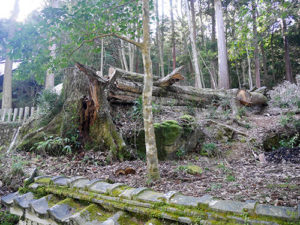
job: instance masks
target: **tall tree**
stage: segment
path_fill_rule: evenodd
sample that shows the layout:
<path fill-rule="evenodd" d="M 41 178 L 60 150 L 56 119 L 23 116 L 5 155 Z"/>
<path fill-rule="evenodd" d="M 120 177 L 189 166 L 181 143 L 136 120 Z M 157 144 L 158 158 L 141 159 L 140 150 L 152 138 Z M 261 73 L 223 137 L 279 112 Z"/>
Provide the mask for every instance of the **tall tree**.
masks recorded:
<path fill-rule="evenodd" d="M 219 88 L 222 88 L 229 89 L 230 86 L 229 81 L 228 63 L 227 60 L 227 51 L 226 44 L 224 27 L 223 12 L 221 2 L 221 0 L 215 0 L 215 9 L 216 27 L 217 35 L 218 55 L 218 84 Z"/>
<path fill-rule="evenodd" d="M 170 7 L 171 23 L 171 28 L 172 36 L 171 40 L 172 44 L 172 53 L 173 65 L 172 63 L 173 67 L 173 71 L 176 67 L 176 51 L 175 34 L 175 27 L 174 23 L 173 6 L 173 0 L 170 0 Z"/>
<path fill-rule="evenodd" d="M 142 52 L 144 68 L 144 74 L 145 74 L 144 78 L 143 99 L 143 113 L 145 136 L 146 149 L 147 161 L 147 167 L 149 179 L 156 180 L 160 178 L 158 163 L 157 149 L 156 145 L 154 129 L 153 123 L 152 106 L 152 100 L 153 80 L 152 67 L 152 63 L 150 55 L 150 20 L 149 16 L 150 12 L 149 7 L 149 0 L 143 0 L 143 37 Z"/>
<path fill-rule="evenodd" d="M 255 71 L 255 75 L 256 87 L 259 88 L 261 87 L 260 68 L 259 53 L 258 41 L 257 38 L 258 40 L 257 34 L 258 36 L 257 27 L 257 9 L 256 0 L 252 0 L 252 10 L 253 28 L 253 33 L 254 51 Z"/>
<path fill-rule="evenodd" d="M 190 36 L 191 43 L 192 49 L 192 57 L 195 73 L 195 87 L 198 88 L 202 88 L 201 76 L 199 64 L 197 47 L 196 46 L 196 33 L 195 16 L 193 16 L 193 13 L 195 13 L 194 6 L 194 0 L 190 0 L 190 8 L 189 5 L 189 0 L 187 0 L 186 4 L 186 10 L 188 17 L 188 24 Z"/>
<path fill-rule="evenodd" d="M 45 89 L 53 89 L 53 88 L 55 84 L 55 76 L 53 71 L 49 68 L 46 73 L 45 82 Z M 51 57 L 54 58 L 55 58 L 56 44 L 51 44 L 49 48 Z M 50 3 L 50 7 L 55 8 L 59 8 L 59 1 L 61 0 L 51 0 Z M 54 38 L 53 37 L 51 41 L 53 41 Z"/>
<path fill-rule="evenodd" d="M 156 40 L 158 47 L 159 63 L 160 65 L 161 77 L 164 77 L 164 66 L 163 53 L 162 38 L 160 26 L 159 13 L 158 4 L 158 0 L 156 0 L 155 5 L 156 24 Z"/>
<path fill-rule="evenodd" d="M 6 52 L 5 67 L 4 74 L 3 89 L 2 104 L 2 108 L 12 108 L 12 78 L 13 60 L 9 57 L 10 49 L 8 48 L 7 47 Z M 19 0 L 15 0 L 14 8 L 11 16 L 9 21 L 10 25 L 8 32 L 8 41 L 13 38 L 13 37 L 15 33 L 15 24 L 14 24 L 19 13 Z"/>
<path fill-rule="evenodd" d="M 284 54 L 285 70 L 285 74 L 286 80 L 291 81 L 289 82 L 294 82 L 292 74 L 291 61 L 290 62 L 289 45 L 287 35 L 287 27 L 286 23 L 285 18 L 281 18 L 282 26 L 282 34 L 284 45 Z"/>

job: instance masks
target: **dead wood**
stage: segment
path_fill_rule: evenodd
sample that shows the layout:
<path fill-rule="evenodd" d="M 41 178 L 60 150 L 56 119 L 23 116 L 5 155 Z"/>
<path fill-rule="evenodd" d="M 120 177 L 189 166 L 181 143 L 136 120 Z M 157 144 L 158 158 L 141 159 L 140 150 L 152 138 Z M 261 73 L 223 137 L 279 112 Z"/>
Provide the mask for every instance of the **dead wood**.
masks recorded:
<path fill-rule="evenodd" d="M 164 87 L 170 86 L 177 82 L 181 80 L 184 80 L 184 78 L 181 74 L 180 71 L 185 67 L 181 66 L 172 71 L 171 73 L 164 77 L 153 83 L 155 86 Z"/>

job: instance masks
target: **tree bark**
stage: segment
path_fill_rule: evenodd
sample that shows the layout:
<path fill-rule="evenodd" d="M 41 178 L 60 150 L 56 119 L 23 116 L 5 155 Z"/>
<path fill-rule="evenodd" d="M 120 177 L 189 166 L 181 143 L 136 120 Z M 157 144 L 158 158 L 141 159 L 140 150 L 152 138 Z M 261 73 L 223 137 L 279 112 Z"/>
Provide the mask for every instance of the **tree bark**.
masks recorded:
<path fill-rule="evenodd" d="M 190 36 L 191 43 L 192 49 L 192 59 L 194 67 L 195 73 L 195 87 L 198 88 L 202 88 L 203 86 L 201 80 L 201 76 L 198 58 L 198 54 L 196 44 L 196 36 L 195 25 L 196 24 L 192 23 L 196 21 L 193 21 L 193 17 L 191 16 L 191 12 L 188 6 L 189 4 L 188 5 L 189 0 L 187 0 L 186 5 L 186 11 L 188 15 L 188 24 Z M 191 0 L 191 4 L 193 4 L 193 0 Z"/>
<path fill-rule="evenodd" d="M 45 89 L 52 90 L 54 88 L 55 82 L 55 75 L 51 69 L 49 68 L 46 73 L 45 82 Z M 51 44 L 53 45 L 49 46 L 50 54 L 52 58 L 55 58 L 56 44 Z M 53 8 L 59 8 L 60 0 L 51 0 L 50 2 L 50 6 Z M 52 39 L 53 41 L 53 38 Z"/>
<path fill-rule="evenodd" d="M 155 5 L 156 23 L 156 39 L 158 47 L 158 53 L 160 65 L 161 77 L 163 77 L 165 76 L 164 71 L 164 64 L 163 55 L 162 42 L 161 38 L 162 40 L 160 29 L 159 13 L 158 6 L 158 0 L 156 0 Z"/>
<path fill-rule="evenodd" d="M 222 8 L 221 1 L 219 0 L 215 0 L 215 10 L 217 34 L 218 54 L 218 79 L 219 83 L 218 84 L 219 88 L 229 89 L 230 86 L 229 81 L 228 65 L 227 58 L 227 52 L 225 36 L 224 29 L 224 25 Z"/>
<path fill-rule="evenodd" d="M 256 8 L 257 8 L 256 4 L 256 0 L 252 0 L 252 10 L 253 28 L 253 33 L 254 51 L 255 71 L 256 83 L 256 87 L 259 88 L 261 87 L 260 69 L 259 52 L 257 36 L 258 35 L 257 30 L 257 18 L 256 14 L 257 12 Z"/>
<path fill-rule="evenodd" d="M 282 34 L 284 45 L 284 52 L 285 70 L 285 74 L 286 80 L 291 81 L 289 82 L 294 82 L 294 80 L 292 75 L 292 71 L 290 59 L 289 52 L 289 45 L 287 35 L 287 28 L 285 18 L 282 18 Z"/>
<path fill-rule="evenodd" d="M 117 131 L 110 114 L 110 107 L 107 98 L 106 89 L 109 89 L 110 83 L 115 81 L 117 74 L 112 75 L 109 80 L 103 77 L 98 75 L 95 71 L 90 68 L 79 63 L 76 63 L 76 67 L 88 77 L 89 81 L 89 95 L 82 98 L 81 101 L 80 125 L 79 129 L 82 136 L 86 142 L 99 144 L 99 143 L 103 143 L 102 147 L 109 148 L 109 160 L 116 159 L 123 159 L 123 155 L 124 151 L 126 145 L 121 136 Z"/>
<path fill-rule="evenodd" d="M 253 82 L 251 72 L 251 61 L 247 45 L 246 47 L 247 58 L 248 66 L 248 78 L 249 88 L 252 89 L 253 87 Z"/>
<path fill-rule="evenodd" d="M 143 115 L 145 135 L 146 152 L 147 160 L 147 164 L 148 178 L 151 180 L 156 180 L 160 179 L 160 175 L 158 165 L 158 160 L 154 129 L 153 123 L 152 106 L 152 98 L 153 82 L 152 67 L 152 63 L 150 55 L 150 27 L 149 25 L 150 21 L 149 16 L 150 12 L 149 7 L 149 0 L 143 0 L 143 4 L 142 8 L 143 14 L 143 39 L 142 52 L 145 76 L 144 77 L 143 100 Z"/>
<path fill-rule="evenodd" d="M 172 53 L 173 65 L 172 63 L 173 67 L 173 71 L 176 67 L 176 52 L 175 35 L 175 27 L 174 23 L 173 6 L 173 0 L 170 0 L 170 10 L 171 20 L 171 24 L 172 40 Z"/>
<path fill-rule="evenodd" d="M 261 42 L 261 46 L 260 44 L 262 57 L 263 62 L 264 78 L 265 82 L 268 78 L 268 73 L 267 60 L 266 56 L 263 42 Z"/>
<path fill-rule="evenodd" d="M 2 109 L 7 108 L 12 108 L 12 76 L 13 62 L 9 56 L 10 55 L 8 55 L 10 51 L 8 48 L 6 51 L 6 56 L 4 74 L 3 86 L 2 105 Z M 15 27 L 14 23 L 19 13 L 19 0 L 15 0 L 14 8 L 12 14 L 10 18 L 10 25 L 8 35 L 8 40 L 12 39 L 15 33 Z"/>
<path fill-rule="evenodd" d="M 119 40 L 121 41 L 121 51 L 122 59 L 124 67 L 124 68 L 127 72 L 128 70 L 129 72 L 128 67 L 126 56 L 125 51 L 124 41 L 123 40 Z"/>

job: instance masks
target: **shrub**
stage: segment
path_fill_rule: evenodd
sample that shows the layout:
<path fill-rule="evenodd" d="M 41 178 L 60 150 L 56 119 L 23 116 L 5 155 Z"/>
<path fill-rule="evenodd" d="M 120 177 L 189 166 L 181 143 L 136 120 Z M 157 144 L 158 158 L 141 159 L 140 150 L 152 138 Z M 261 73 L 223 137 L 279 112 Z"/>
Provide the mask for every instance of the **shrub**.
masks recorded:
<path fill-rule="evenodd" d="M 1 212 L 0 210 L 0 224 L 3 225 L 13 225 L 17 224 L 19 220 L 18 216 L 13 215 L 7 212 Z"/>
<path fill-rule="evenodd" d="M 270 104 L 275 107 L 286 108 L 292 108 L 290 109 L 296 108 L 300 108 L 300 86 L 286 81 L 277 86 L 272 90 L 268 92 L 269 97 L 270 95 L 271 101 L 270 99 Z"/>
<path fill-rule="evenodd" d="M 63 99 L 62 95 L 59 95 L 53 91 L 49 90 L 45 90 L 41 93 L 40 93 L 37 99 L 37 103 L 40 110 L 39 109 L 39 113 L 42 117 L 41 124 L 44 125 L 48 124 L 61 110 L 63 106 Z"/>
<path fill-rule="evenodd" d="M 211 157 L 217 157 L 221 155 L 221 153 L 219 149 L 217 147 L 215 143 L 206 143 L 208 144 L 204 144 L 201 150 L 201 155 Z"/>

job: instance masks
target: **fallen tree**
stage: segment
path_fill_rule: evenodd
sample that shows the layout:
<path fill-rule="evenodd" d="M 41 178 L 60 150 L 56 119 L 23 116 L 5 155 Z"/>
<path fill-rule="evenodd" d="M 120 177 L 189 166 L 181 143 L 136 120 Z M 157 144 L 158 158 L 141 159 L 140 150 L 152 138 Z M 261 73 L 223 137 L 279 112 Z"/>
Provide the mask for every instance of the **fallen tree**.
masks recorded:
<path fill-rule="evenodd" d="M 239 103 L 249 106 L 256 105 L 262 105 L 266 104 L 267 100 L 263 94 L 256 92 L 250 92 L 243 90 L 232 89 L 228 90 L 220 89 L 200 89 L 190 86 L 185 86 L 173 85 L 177 82 L 185 78 L 180 73 L 182 67 L 177 68 L 164 78 L 159 79 L 155 77 L 153 92 L 154 100 L 157 104 L 166 105 L 204 107 L 210 104 L 218 102 L 223 99 L 227 99 L 231 100 L 232 108 L 237 108 Z M 110 71 L 113 71 L 113 74 L 120 74 L 113 85 L 114 87 L 109 91 L 108 97 L 111 102 L 133 104 L 142 93 L 143 88 L 142 79 L 143 75 L 136 73 L 127 71 L 117 68 L 111 68 Z"/>

